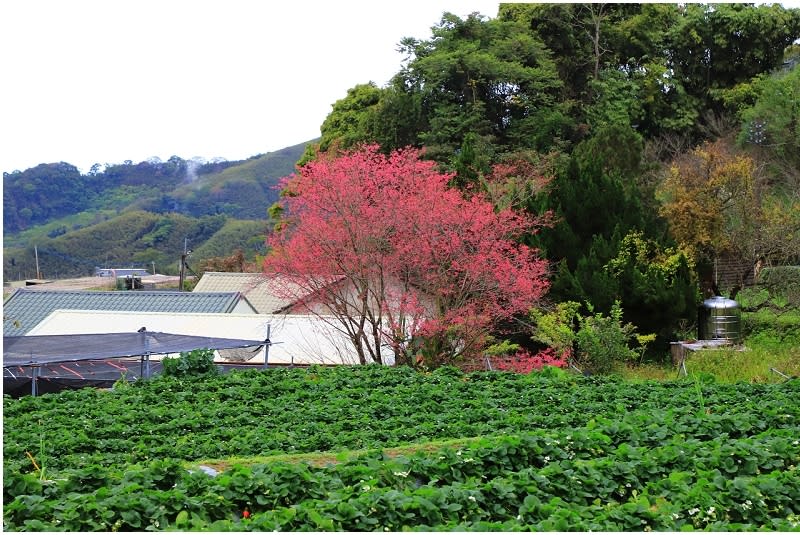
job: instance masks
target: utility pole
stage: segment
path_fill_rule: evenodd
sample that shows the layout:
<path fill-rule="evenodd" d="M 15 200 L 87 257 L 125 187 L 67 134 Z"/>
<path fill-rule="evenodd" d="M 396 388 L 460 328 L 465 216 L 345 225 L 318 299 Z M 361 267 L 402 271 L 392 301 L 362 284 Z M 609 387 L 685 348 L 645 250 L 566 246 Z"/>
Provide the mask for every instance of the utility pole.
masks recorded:
<path fill-rule="evenodd" d="M 187 266 L 186 263 L 186 259 L 191 252 L 187 248 L 188 238 L 185 238 L 184 245 L 184 251 L 181 256 L 179 276 L 179 291 L 184 291 L 185 271 Z"/>
<path fill-rule="evenodd" d="M 35 253 L 36 272 L 36 276 L 37 280 L 41 279 L 41 275 L 39 267 L 38 249 L 36 244 L 34 247 Z"/>

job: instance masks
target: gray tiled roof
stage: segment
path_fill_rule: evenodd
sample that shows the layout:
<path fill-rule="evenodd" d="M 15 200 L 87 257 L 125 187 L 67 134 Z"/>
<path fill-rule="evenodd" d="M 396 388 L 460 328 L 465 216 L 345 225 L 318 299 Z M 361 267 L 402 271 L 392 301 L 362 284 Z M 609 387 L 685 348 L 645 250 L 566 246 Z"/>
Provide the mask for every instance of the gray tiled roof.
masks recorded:
<path fill-rule="evenodd" d="M 14 336 L 23 335 L 43 320 L 53 311 L 59 309 L 121 311 L 211 313 L 227 313 L 233 311 L 241 296 L 238 292 L 223 292 L 201 293 L 166 291 L 79 291 L 33 290 L 20 288 L 3 304 L 3 336 Z"/>

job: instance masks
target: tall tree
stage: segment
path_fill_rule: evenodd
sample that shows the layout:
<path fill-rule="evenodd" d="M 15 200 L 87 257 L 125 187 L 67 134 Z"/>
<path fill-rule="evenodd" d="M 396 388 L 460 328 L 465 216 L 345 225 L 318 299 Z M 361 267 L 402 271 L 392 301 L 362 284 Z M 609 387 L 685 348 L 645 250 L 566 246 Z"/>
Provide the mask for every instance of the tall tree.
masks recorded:
<path fill-rule="evenodd" d="M 738 140 L 741 145 L 753 150 L 757 159 L 768 164 L 772 181 L 791 191 L 800 191 L 800 67 L 795 66 L 791 70 L 757 80 L 753 85 L 757 96 L 753 105 L 742 109 L 743 124 Z"/>
<path fill-rule="evenodd" d="M 348 89 L 347 96 L 334 103 L 332 110 L 326 118 L 320 128 L 321 136 L 319 143 L 309 145 L 297 165 L 303 165 L 314 158 L 319 151 L 325 152 L 334 145 L 338 149 L 347 149 L 364 142 L 372 140 L 373 134 L 369 129 L 373 123 L 372 117 L 377 113 L 377 109 L 383 90 L 379 89 L 374 83 L 360 84 Z"/>
<path fill-rule="evenodd" d="M 446 12 L 438 26 L 433 28 L 433 37 L 429 40 L 404 39 L 401 46 L 409 57 L 408 63 L 396 76 L 396 82 L 421 96 L 422 111 L 426 124 L 425 131 L 420 134 L 420 141 L 428 148 L 430 157 L 447 160 L 461 144 L 466 134 L 472 132 L 503 148 L 515 139 L 517 143 L 532 143 L 533 137 L 523 133 L 540 127 L 550 119 L 560 98 L 561 84 L 547 48 L 520 23 L 515 21 L 485 20 L 476 14 L 469 15 L 465 20 Z M 541 138 L 541 143 L 550 144 L 553 140 Z"/>
<path fill-rule="evenodd" d="M 322 304 L 325 314 L 333 315 L 335 325 L 349 336 L 363 362 L 385 362 L 387 349 L 398 363 L 408 363 L 419 356 L 428 366 L 456 362 L 459 357 L 476 355 L 482 349 L 492 328 L 537 304 L 546 289 L 546 263 L 531 249 L 514 243 L 519 235 L 536 230 L 537 220 L 510 210 L 497 210 L 481 195 L 466 196 L 447 186 L 453 175 L 439 173 L 434 162 L 421 160 L 419 150 L 407 149 L 382 155 L 375 144 L 337 157 L 318 158 L 285 180 L 284 210 L 288 224 L 269 238 L 272 249 L 265 262 L 264 270 L 282 275 L 294 284 L 283 286 L 286 297 L 314 296 L 304 302 L 311 313 L 320 313 L 314 304 Z"/>
<path fill-rule="evenodd" d="M 678 242 L 701 262 L 711 263 L 725 255 L 741 263 L 738 286 L 741 287 L 746 277 L 752 274 L 760 262 L 782 262 L 795 257 L 800 251 L 800 201 L 796 192 L 773 191 L 763 179 L 752 158 L 737 150 L 730 140 L 720 140 L 697 147 L 674 161 L 661 187 L 662 213 L 669 221 L 670 231 Z"/>

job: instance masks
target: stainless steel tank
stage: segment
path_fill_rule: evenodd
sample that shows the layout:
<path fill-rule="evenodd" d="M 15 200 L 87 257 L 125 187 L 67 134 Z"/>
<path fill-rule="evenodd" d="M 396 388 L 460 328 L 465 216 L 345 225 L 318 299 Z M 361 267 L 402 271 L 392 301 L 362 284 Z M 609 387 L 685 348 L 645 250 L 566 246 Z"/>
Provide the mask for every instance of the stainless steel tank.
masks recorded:
<path fill-rule="evenodd" d="M 741 343 L 742 339 L 741 328 L 741 310 L 739 304 L 734 300 L 719 296 L 714 296 L 704 301 L 699 309 L 698 316 L 698 339 L 703 340 L 728 340 L 735 343 Z"/>

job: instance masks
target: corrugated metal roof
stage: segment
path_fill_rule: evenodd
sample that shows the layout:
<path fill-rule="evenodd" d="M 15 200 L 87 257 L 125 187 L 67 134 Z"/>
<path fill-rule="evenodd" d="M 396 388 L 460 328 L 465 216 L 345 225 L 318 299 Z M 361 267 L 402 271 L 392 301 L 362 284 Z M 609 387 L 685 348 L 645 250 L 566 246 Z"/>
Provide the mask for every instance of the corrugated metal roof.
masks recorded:
<path fill-rule="evenodd" d="M 290 294 L 300 296 L 305 294 L 298 286 L 292 284 L 278 276 L 269 276 L 259 273 L 211 272 L 205 272 L 192 291 L 197 293 L 212 292 L 229 292 L 234 291 L 242 293 L 259 314 L 271 314 L 279 312 L 296 301 L 296 299 L 288 299 L 275 294 L 275 285 L 281 285 L 291 289 Z"/>
<path fill-rule="evenodd" d="M 28 334 L 35 335 L 108 333 L 138 331 L 142 326 L 148 330 L 178 334 L 242 339 L 265 340 L 269 324 L 271 345 L 268 362 L 278 364 L 358 364 L 358 358 L 350 340 L 328 323 L 335 320 L 317 316 L 299 315 L 235 314 L 132 312 L 74 310 L 57 310 L 52 313 Z M 263 348 L 249 359 L 249 363 L 264 363 L 264 352 Z"/>
<path fill-rule="evenodd" d="M 78 291 L 32 290 L 20 288 L 4 304 L 3 309 L 4 323 L 4 336 L 16 336 L 26 334 L 56 309 L 136 311 L 181 313 L 185 312 L 196 313 L 229 312 L 234 310 L 242 295 L 236 292 L 199 293 L 168 291 Z"/>

